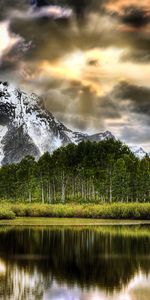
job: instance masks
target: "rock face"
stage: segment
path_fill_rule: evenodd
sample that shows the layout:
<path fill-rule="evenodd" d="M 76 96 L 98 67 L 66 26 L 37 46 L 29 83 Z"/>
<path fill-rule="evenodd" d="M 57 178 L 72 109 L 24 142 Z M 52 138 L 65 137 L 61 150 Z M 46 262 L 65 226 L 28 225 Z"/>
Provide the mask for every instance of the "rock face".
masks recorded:
<path fill-rule="evenodd" d="M 97 142 L 106 139 L 111 138 L 115 139 L 115 137 L 108 131 L 99 134 L 89 135 L 78 132 L 74 132 L 66 127 L 41 105 L 41 99 L 34 94 L 29 95 L 14 87 L 6 82 L 0 82 L 0 165 L 19 162 L 25 155 L 31 155 L 37 158 L 45 152 L 52 152 L 59 147 L 71 143 L 77 144 L 82 140 L 86 141 L 88 140 Z"/>

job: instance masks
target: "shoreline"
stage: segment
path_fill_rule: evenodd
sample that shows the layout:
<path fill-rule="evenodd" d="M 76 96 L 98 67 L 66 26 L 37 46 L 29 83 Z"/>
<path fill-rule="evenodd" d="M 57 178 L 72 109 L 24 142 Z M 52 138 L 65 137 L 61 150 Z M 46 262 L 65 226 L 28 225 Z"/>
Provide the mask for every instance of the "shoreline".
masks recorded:
<path fill-rule="evenodd" d="M 125 219 L 127 220 L 119 219 L 108 219 L 80 218 L 54 218 L 34 217 L 16 217 L 15 219 L 11 220 L 0 220 L 0 227 L 3 226 L 17 226 L 26 227 L 31 226 L 36 227 L 34 226 L 43 227 L 41 226 L 48 227 L 57 227 L 61 226 L 65 227 L 70 226 L 76 227 L 87 226 L 95 227 L 93 226 L 129 226 L 146 225 L 150 225 L 150 220 L 135 220 Z"/>

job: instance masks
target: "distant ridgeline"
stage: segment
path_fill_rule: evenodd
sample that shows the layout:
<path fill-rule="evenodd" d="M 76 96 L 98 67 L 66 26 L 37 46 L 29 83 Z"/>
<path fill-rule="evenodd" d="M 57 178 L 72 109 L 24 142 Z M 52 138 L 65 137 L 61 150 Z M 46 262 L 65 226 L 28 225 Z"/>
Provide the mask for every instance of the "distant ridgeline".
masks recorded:
<path fill-rule="evenodd" d="M 73 144 L 58 149 L 51 154 L 45 153 L 37 162 L 33 157 L 29 156 L 25 157 L 20 163 L 2 166 L 0 169 L 0 199 L 30 201 L 40 201 L 43 203 L 59 203 L 74 202 L 85 203 L 89 202 L 98 203 L 104 202 L 109 203 L 113 201 L 121 202 L 148 202 L 150 199 L 150 158 L 147 156 L 141 160 L 136 157 L 127 146 L 118 141 L 111 139 L 99 142 L 99 143 L 87 141 L 83 141 L 77 145 Z"/>

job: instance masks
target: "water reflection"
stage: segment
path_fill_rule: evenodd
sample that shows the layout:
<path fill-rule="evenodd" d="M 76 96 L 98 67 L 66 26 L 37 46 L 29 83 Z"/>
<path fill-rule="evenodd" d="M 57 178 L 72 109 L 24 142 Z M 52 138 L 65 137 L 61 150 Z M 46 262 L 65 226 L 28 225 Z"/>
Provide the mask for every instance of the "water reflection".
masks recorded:
<path fill-rule="evenodd" d="M 30 228 L 24 229 L 11 229 L 1 228 L 0 233 L 0 299 L 15 300 L 30 300 L 34 299 L 55 300 L 149 300 L 150 290 L 150 235 L 148 226 L 144 226 L 139 229 L 140 234 L 132 232 L 130 227 L 126 229 L 126 234 L 123 234 L 119 227 L 107 230 L 102 227 L 96 230 L 88 229 L 34 229 Z"/>

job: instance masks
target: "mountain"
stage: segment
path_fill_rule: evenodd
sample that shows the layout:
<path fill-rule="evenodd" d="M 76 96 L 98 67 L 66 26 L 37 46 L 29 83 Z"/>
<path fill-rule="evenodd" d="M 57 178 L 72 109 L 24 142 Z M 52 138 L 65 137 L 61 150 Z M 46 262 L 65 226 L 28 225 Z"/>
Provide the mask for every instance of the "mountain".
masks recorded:
<path fill-rule="evenodd" d="M 5 82 L 0 82 L 0 165 L 19 162 L 25 155 L 31 155 L 37 158 L 45 152 L 52 152 L 59 147 L 71 143 L 77 144 L 81 141 L 89 140 L 98 142 L 110 138 L 116 139 L 109 131 L 92 135 L 85 134 L 80 132 L 75 132 L 69 129 L 59 121 L 48 111 L 43 107 L 41 99 L 36 95 L 32 93 L 30 95 Z"/>
<path fill-rule="evenodd" d="M 129 146 L 130 150 L 135 154 L 135 156 L 141 159 L 142 159 L 148 154 L 149 155 L 142 147 L 134 146 Z"/>

